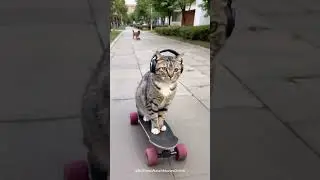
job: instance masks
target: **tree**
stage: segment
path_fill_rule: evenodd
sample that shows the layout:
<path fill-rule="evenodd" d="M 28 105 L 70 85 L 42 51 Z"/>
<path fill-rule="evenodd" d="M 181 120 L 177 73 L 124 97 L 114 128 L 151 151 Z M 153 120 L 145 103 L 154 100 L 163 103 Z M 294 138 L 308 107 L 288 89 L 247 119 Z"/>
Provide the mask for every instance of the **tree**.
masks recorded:
<path fill-rule="evenodd" d="M 159 14 L 162 18 L 163 23 L 164 23 L 164 19 L 167 15 L 169 19 L 169 26 L 171 23 L 171 19 L 173 11 L 177 8 L 177 0 L 152 0 L 152 4 L 154 8 Z"/>
<path fill-rule="evenodd" d="M 206 12 L 205 16 L 209 16 L 209 12 L 210 8 L 209 5 L 210 5 L 209 0 L 201 0 L 204 2 L 198 6 L 202 8 L 202 10 L 206 11 Z"/>
<path fill-rule="evenodd" d="M 112 15 L 111 18 L 111 22 L 117 26 L 118 28 L 123 21 L 125 17 L 126 19 L 127 13 L 127 6 L 125 4 L 125 0 L 112 0 L 111 3 L 111 11 Z"/>
<path fill-rule="evenodd" d="M 185 12 L 187 8 L 187 7 L 191 7 L 192 3 L 196 2 L 194 1 L 196 0 L 176 0 L 176 6 L 180 8 L 182 13 L 182 20 L 181 24 L 184 25 L 185 21 Z"/>
<path fill-rule="evenodd" d="M 128 13 L 128 23 L 133 23 L 133 21 L 136 21 L 135 16 L 135 14 L 134 13 L 130 13 L 129 15 Z"/>
<path fill-rule="evenodd" d="M 145 22 L 150 20 L 151 16 L 151 0 L 137 0 L 136 2 L 135 15 L 138 21 L 143 21 Z"/>

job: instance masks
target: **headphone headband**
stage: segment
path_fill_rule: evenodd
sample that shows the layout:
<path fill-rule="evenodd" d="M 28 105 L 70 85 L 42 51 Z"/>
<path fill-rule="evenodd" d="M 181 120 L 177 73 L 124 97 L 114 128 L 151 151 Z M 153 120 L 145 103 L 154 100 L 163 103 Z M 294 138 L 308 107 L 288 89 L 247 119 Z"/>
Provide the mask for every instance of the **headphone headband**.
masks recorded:
<path fill-rule="evenodd" d="M 154 73 L 155 71 L 155 67 L 157 62 L 156 61 L 156 54 L 154 55 L 153 56 L 150 63 L 150 72 Z M 159 53 L 169 52 L 175 55 L 176 57 L 180 55 L 179 53 L 174 50 L 170 49 L 163 49 L 165 50 L 161 50 Z M 183 69 L 182 67 L 181 72 L 182 74 Z"/>
<path fill-rule="evenodd" d="M 174 50 L 170 49 L 163 49 L 165 50 L 161 50 L 160 53 L 169 52 L 175 55 L 176 56 L 181 55 L 179 53 Z"/>

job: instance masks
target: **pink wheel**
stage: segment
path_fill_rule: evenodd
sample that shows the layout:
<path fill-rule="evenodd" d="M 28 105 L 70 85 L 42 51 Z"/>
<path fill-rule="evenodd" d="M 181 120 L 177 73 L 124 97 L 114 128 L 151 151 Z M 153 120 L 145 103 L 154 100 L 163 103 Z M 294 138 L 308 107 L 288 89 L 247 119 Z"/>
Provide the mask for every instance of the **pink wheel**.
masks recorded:
<path fill-rule="evenodd" d="M 134 112 L 130 113 L 130 121 L 131 125 L 135 125 L 138 124 L 138 113 L 137 112 Z"/>
<path fill-rule="evenodd" d="M 89 180 L 89 174 L 88 165 L 86 161 L 75 161 L 69 164 L 65 165 L 64 170 L 64 180 Z"/>
<path fill-rule="evenodd" d="M 177 152 L 176 156 L 176 160 L 178 161 L 182 161 L 182 160 L 186 159 L 187 155 L 187 149 L 185 145 L 183 144 L 177 144 L 176 148 L 175 146 L 175 151 Z"/>
<path fill-rule="evenodd" d="M 147 165 L 149 166 L 153 166 L 157 164 L 158 162 L 158 155 L 157 151 L 155 147 L 148 147 L 145 151 L 145 153 L 147 161 Z"/>

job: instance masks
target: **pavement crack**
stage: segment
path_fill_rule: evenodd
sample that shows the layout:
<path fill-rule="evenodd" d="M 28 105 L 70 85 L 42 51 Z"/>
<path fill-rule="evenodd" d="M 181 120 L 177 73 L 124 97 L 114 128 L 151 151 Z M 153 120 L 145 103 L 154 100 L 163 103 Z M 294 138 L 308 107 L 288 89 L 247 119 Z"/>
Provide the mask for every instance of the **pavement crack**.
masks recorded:
<path fill-rule="evenodd" d="M 107 46 L 106 45 L 103 40 L 101 32 L 99 30 L 96 17 L 95 14 L 94 8 L 93 7 L 92 0 L 87 0 L 88 5 L 89 9 L 89 12 L 92 24 L 94 27 L 96 31 L 100 44 L 102 51 L 104 51 Z M 109 29 L 108 27 L 107 29 Z"/>
<path fill-rule="evenodd" d="M 139 60 L 137 54 L 136 55 L 136 50 L 133 45 L 133 41 L 132 43 L 132 47 L 134 51 L 134 57 L 135 55 L 137 65 L 141 76 L 142 78 L 143 76 L 140 64 L 139 65 Z"/>
<path fill-rule="evenodd" d="M 291 124 L 286 123 L 278 114 L 273 111 L 271 107 L 266 104 L 260 96 L 256 93 L 238 76 L 227 66 L 223 63 L 221 63 L 221 66 L 227 70 L 236 80 L 258 100 L 263 106 L 265 108 L 284 126 L 295 136 L 312 152 L 320 159 L 320 153 L 317 152 L 308 142 L 303 139 L 303 137 L 298 134 L 296 130 L 289 125 Z"/>
<path fill-rule="evenodd" d="M 174 168 L 172 163 L 171 159 L 168 159 L 168 163 L 171 170 L 172 169 Z M 172 175 L 174 180 L 176 180 L 177 179 L 174 173 L 175 172 L 170 172 L 171 176 Z"/>
<path fill-rule="evenodd" d="M 318 79 L 320 78 L 320 74 L 313 74 L 315 75 L 310 74 L 310 75 L 299 76 L 295 76 L 287 77 L 287 81 L 295 83 L 299 83 L 296 81 L 303 80 L 309 80 Z"/>
<path fill-rule="evenodd" d="M 291 34 L 292 39 L 296 41 L 300 41 L 305 43 L 312 47 L 317 49 L 320 48 L 320 46 L 312 42 L 304 37 L 299 33 L 294 32 L 290 32 Z"/>
<path fill-rule="evenodd" d="M 205 109 L 209 110 L 210 112 L 210 108 L 205 105 L 200 99 L 196 97 L 194 93 L 192 93 L 192 91 L 186 86 L 182 83 L 180 81 L 180 83 L 192 96 L 193 97 L 205 107 Z"/>
<path fill-rule="evenodd" d="M 39 118 L 24 118 L 9 120 L 0 120 L 0 124 L 16 124 L 29 123 L 46 122 L 55 121 L 70 120 L 79 119 L 81 116 L 78 114 L 73 114 L 75 115 L 58 116 L 47 117 Z"/>

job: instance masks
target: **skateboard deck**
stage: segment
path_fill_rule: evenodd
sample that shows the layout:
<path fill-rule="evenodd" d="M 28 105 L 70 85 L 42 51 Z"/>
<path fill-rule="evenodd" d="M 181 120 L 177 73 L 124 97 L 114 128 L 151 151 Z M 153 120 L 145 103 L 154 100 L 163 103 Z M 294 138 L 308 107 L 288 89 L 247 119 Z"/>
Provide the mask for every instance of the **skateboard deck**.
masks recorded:
<path fill-rule="evenodd" d="M 151 132 L 151 122 L 142 120 L 139 118 L 138 122 L 142 127 L 146 134 L 151 144 L 152 144 L 162 149 L 170 149 L 174 148 L 177 144 L 178 142 L 178 138 L 175 136 L 167 122 L 165 120 L 164 124 L 166 127 L 166 131 L 162 131 L 158 134 L 156 135 Z"/>

